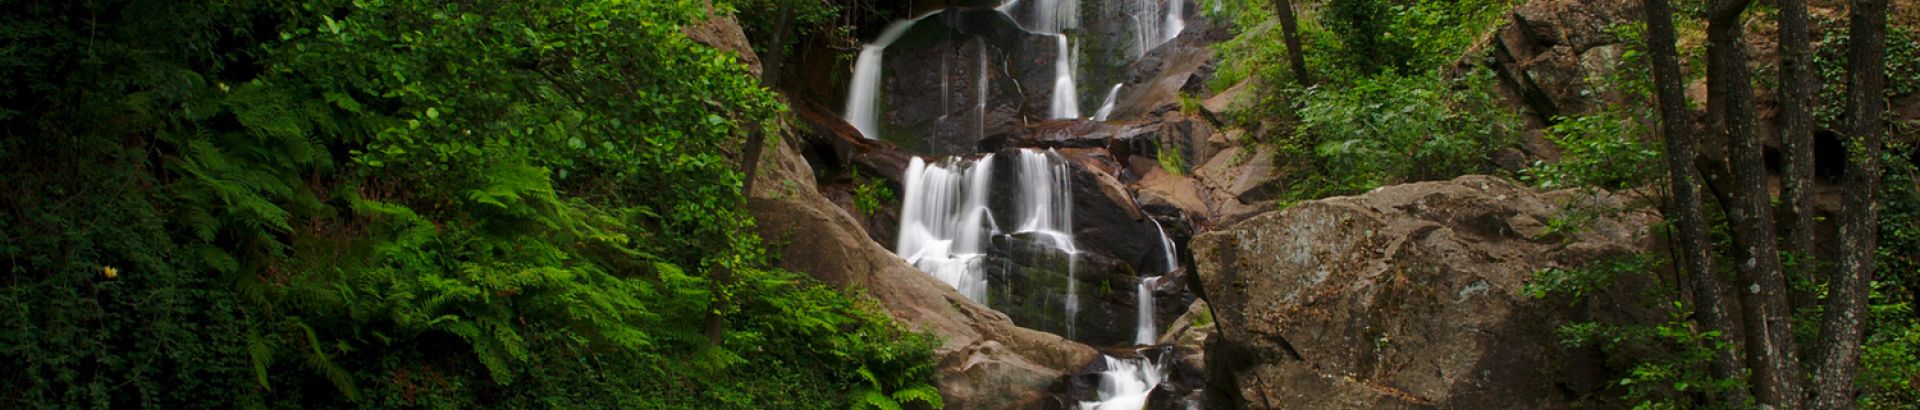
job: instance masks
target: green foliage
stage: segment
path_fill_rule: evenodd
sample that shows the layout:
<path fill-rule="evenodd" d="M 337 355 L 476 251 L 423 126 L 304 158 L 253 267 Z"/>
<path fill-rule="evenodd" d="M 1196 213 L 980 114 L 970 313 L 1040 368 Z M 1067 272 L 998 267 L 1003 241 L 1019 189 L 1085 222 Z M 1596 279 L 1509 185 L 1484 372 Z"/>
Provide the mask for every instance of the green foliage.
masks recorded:
<path fill-rule="evenodd" d="M 1594 348 L 1604 353 L 1609 367 L 1624 370 L 1614 384 L 1623 390 L 1621 397 L 1635 409 L 1749 408 L 1736 403 L 1717 403 L 1706 400 L 1718 394 L 1746 388 L 1744 380 L 1715 378 L 1709 371 L 1715 352 L 1734 348 L 1727 338 L 1715 331 L 1703 331 L 1694 326 L 1688 306 L 1669 292 L 1656 288 L 1646 298 L 1663 302 L 1666 306 L 1651 306 L 1667 312 L 1667 319 L 1656 323 L 1611 323 L 1592 321 L 1577 321 L 1560 324 L 1555 335 L 1564 345 L 1574 348 Z M 1634 254 L 1601 260 L 1590 265 L 1568 269 L 1550 269 L 1539 272 L 1525 287 L 1525 292 L 1535 299 L 1556 300 L 1578 303 L 1597 293 L 1611 290 L 1619 280 L 1637 275 L 1646 280 L 1667 264 L 1648 254 Z"/>
<path fill-rule="evenodd" d="M 11 45 L 0 60 L 0 136 L 0 248 L 7 269 L 0 295 L 10 313 L 0 320 L 0 368 L 19 369 L 0 390 L 5 406 L 178 407 L 228 402 L 253 407 L 398 407 L 843 408 L 869 372 L 893 392 L 928 382 L 932 343 L 844 295 L 770 266 L 740 192 L 742 178 L 732 157 L 753 127 L 771 127 L 782 108 L 731 55 L 691 41 L 679 28 L 707 16 L 703 2 L 333 0 L 193 3 L 124 0 L 99 3 L 0 3 L 0 33 Z M 719 346 L 708 346 L 702 324 L 713 313 L 730 323 Z"/>
<path fill-rule="evenodd" d="M 1822 128 L 1832 130 L 1845 130 L 1844 121 L 1847 110 L 1847 60 L 1850 41 L 1847 22 L 1844 17 L 1839 18 L 1816 13 L 1811 16 L 1817 33 L 1821 33 L 1821 38 L 1816 39 L 1813 50 L 1813 70 L 1821 86 L 1816 99 L 1818 104 L 1814 109 L 1816 123 Z M 1884 85 L 1886 96 L 1893 97 L 1920 93 L 1920 33 L 1910 27 L 1890 23 L 1885 34 L 1886 55 L 1884 56 L 1886 67 Z"/>
<path fill-rule="evenodd" d="M 1524 286 L 1523 291 L 1532 297 L 1538 299 L 1545 299 L 1551 296 L 1562 296 L 1568 298 L 1570 302 L 1578 301 L 1593 293 L 1606 290 L 1618 279 L 1624 276 L 1648 272 L 1661 263 L 1646 254 L 1631 254 L 1607 259 L 1583 266 L 1571 268 L 1550 268 L 1534 273 L 1533 279 Z"/>
<path fill-rule="evenodd" d="M 1440 78 L 1438 74 L 1407 76 L 1389 74 L 1358 80 L 1349 89 L 1311 87 L 1298 96 L 1300 123 L 1294 134 L 1279 142 L 1283 163 L 1306 164 L 1309 171 L 1300 182 L 1289 185 L 1288 199 L 1312 199 L 1326 196 L 1358 193 L 1391 183 L 1441 179 L 1485 170 L 1492 152 L 1511 143 L 1518 128 L 1516 119 L 1495 104 L 1490 94 L 1453 91 L 1459 88 L 1489 87 L 1492 75 L 1480 71 L 1473 78 L 1451 81 Z"/>
<path fill-rule="evenodd" d="M 1555 331 L 1562 343 L 1570 347 L 1593 347 L 1605 352 L 1610 363 L 1628 365 L 1625 375 L 1613 382 L 1625 390 L 1622 398 L 1636 409 L 1671 409 L 1750 408 L 1739 403 L 1719 403 L 1703 400 L 1714 395 L 1746 388 L 1743 380 L 1714 378 L 1708 370 L 1716 350 L 1733 349 L 1733 345 L 1717 332 L 1696 330 L 1687 319 L 1684 306 L 1675 300 L 1672 314 L 1667 321 L 1652 325 L 1611 325 L 1594 322 L 1579 322 L 1562 325 Z"/>
<path fill-rule="evenodd" d="M 853 195 L 855 209 L 863 214 L 871 216 L 878 212 L 881 208 L 895 201 L 894 193 L 886 184 L 886 180 L 872 179 L 861 183 L 857 169 L 851 174 L 856 183 Z"/>
<path fill-rule="evenodd" d="M 1877 274 L 1871 288 L 1867 335 L 1860 361 L 1861 367 L 1858 384 L 1866 392 L 1859 397 L 1859 404 L 1865 409 L 1892 409 L 1907 408 L 1920 401 L 1920 316 L 1915 313 L 1916 290 L 1920 290 L 1920 257 L 1912 250 L 1920 248 L 1920 185 L 1920 170 L 1903 158 L 1912 154 L 1912 146 L 1894 145 L 1885 151 L 1880 229 L 1876 261 Z"/>
<path fill-rule="evenodd" d="M 1661 154 L 1650 138 L 1646 123 L 1617 111 L 1603 111 L 1597 114 L 1564 118 L 1547 129 L 1546 138 L 1562 149 L 1562 159 L 1557 162 L 1537 162 L 1522 172 L 1521 179 L 1544 188 L 1576 187 L 1580 186 L 1619 189 L 1644 185 L 1662 174 L 1661 168 L 1649 164 L 1660 164 Z"/>
<path fill-rule="evenodd" d="M 735 10 L 750 11 L 737 14 L 742 28 L 758 55 L 769 56 L 770 47 L 783 47 L 789 55 L 802 38 L 830 33 L 834 36 L 845 38 L 852 35 L 847 27 L 834 24 L 841 14 L 840 2 L 797 0 L 729 0 Z M 777 33 L 781 7 L 788 7 L 789 18 L 786 38 L 776 45 L 773 38 Z"/>
<path fill-rule="evenodd" d="M 1330 0 L 1325 6 L 1320 18 L 1322 24 L 1337 36 L 1347 49 L 1360 52 L 1349 54 L 1348 60 L 1360 73 L 1368 74 L 1409 69 L 1412 62 L 1414 51 L 1409 45 L 1393 36 L 1394 19 L 1396 6 L 1388 0 Z"/>
<path fill-rule="evenodd" d="M 1187 171 L 1185 161 L 1182 155 L 1174 149 L 1161 149 L 1156 152 L 1156 158 L 1158 163 L 1163 171 L 1171 175 L 1178 176 L 1185 175 Z"/>

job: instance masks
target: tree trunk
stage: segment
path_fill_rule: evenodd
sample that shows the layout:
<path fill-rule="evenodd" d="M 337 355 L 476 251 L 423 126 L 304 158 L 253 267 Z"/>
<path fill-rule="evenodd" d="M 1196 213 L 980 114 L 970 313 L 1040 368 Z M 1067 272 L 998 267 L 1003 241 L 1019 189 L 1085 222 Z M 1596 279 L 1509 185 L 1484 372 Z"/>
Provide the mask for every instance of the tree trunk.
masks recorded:
<path fill-rule="evenodd" d="M 1852 0 L 1850 26 L 1852 44 L 1849 57 L 1849 84 L 1848 99 L 1852 114 L 1847 128 L 1850 152 L 1846 174 L 1845 214 L 1840 227 L 1841 243 L 1840 269 L 1834 276 L 1823 322 L 1818 357 L 1818 375 L 1820 382 L 1814 404 L 1818 409 L 1851 409 L 1854 404 L 1853 392 L 1866 316 L 1865 312 L 1877 243 L 1878 189 L 1884 110 L 1887 102 L 1883 93 L 1885 38 L 1888 3 L 1884 0 Z"/>
<path fill-rule="evenodd" d="M 1812 136 L 1813 119 L 1812 114 L 1816 85 L 1811 69 L 1812 62 L 1806 0 L 1778 0 L 1780 72 L 1779 103 L 1779 142 L 1784 153 L 1782 184 L 1783 217 L 1789 224 L 1785 250 L 1793 256 L 1793 276 L 1804 281 L 1812 281 L 1818 269 L 1815 254 L 1814 210 L 1812 205 L 1814 168 Z M 1788 293 L 1793 307 L 1811 307 L 1817 300 L 1814 292 L 1791 288 Z"/>
<path fill-rule="evenodd" d="M 792 23 L 792 1 L 781 1 L 777 16 L 775 29 L 770 43 L 766 45 L 767 54 L 763 60 L 761 79 L 762 85 L 771 88 L 777 85 L 788 51 L 787 42 Z"/>
<path fill-rule="evenodd" d="M 762 66 L 761 81 L 763 86 L 771 88 L 777 83 L 786 52 L 786 40 L 791 24 L 792 1 L 782 1 L 780 7 L 774 35 L 767 47 L 768 55 Z M 724 341 L 724 312 L 729 302 L 724 288 L 732 284 L 732 276 L 729 268 L 721 267 L 717 272 L 714 300 L 715 304 L 714 308 L 709 310 L 705 323 L 705 332 L 709 345 L 716 346 Z M 766 138 L 765 133 L 758 124 L 748 124 L 749 136 L 741 158 L 741 165 L 744 176 L 741 191 L 742 198 L 750 198 L 753 185 Z"/>
<path fill-rule="evenodd" d="M 1289 0 L 1274 0 L 1273 5 L 1281 25 L 1284 41 L 1294 76 L 1295 83 L 1302 87 L 1308 86 L 1312 81 L 1304 57 L 1304 52 L 1298 32 L 1297 18 Z"/>
<path fill-rule="evenodd" d="M 1668 212 L 1677 218 L 1676 229 L 1680 240 L 1678 260 L 1682 263 L 1683 277 L 1690 281 L 1696 318 L 1704 331 L 1719 332 L 1723 340 L 1733 344 L 1734 328 L 1727 308 L 1725 284 L 1714 274 L 1707 224 L 1702 207 L 1702 187 L 1693 162 L 1696 155 L 1676 47 L 1670 7 L 1667 0 L 1645 0 L 1643 10 L 1647 28 L 1646 35 L 1667 150 L 1667 158 L 1673 201 Z M 1712 363 L 1713 377 L 1725 379 L 1738 378 L 1744 373 L 1738 349 L 1716 350 Z M 1715 397 L 1716 401 L 1733 403 L 1746 402 L 1746 393 L 1734 391 L 1723 397 Z"/>
<path fill-rule="evenodd" d="M 1754 371 L 1754 387 L 1761 404 L 1782 410 L 1798 408 L 1802 400 L 1802 374 L 1797 368 L 1791 330 L 1791 319 L 1773 222 L 1769 176 L 1764 163 L 1763 141 L 1754 132 L 1756 110 L 1742 27 L 1742 16 L 1749 0 L 1713 0 L 1709 20 L 1709 105 L 1720 105 L 1723 135 L 1731 144 L 1729 164 L 1732 177 L 1733 206 L 1729 207 L 1736 246 L 1744 251 L 1743 260 L 1735 265 L 1742 275 L 1745 324 L 1748 364 Z"/>

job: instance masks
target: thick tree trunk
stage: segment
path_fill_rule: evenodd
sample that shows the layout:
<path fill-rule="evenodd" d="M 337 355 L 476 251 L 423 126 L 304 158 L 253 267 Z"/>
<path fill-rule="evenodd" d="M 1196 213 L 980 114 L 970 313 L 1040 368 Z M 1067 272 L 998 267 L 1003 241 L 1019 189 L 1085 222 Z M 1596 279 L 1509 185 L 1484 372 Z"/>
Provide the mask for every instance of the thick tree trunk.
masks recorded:
<path fill-rule="evenodd" d="M 1296 84 L 1302 87 L 1307 87 L 1312 81 L 1304 57 L 1304 52 L 1298 32 L 1298 22 L 1290 0 L 1274 0 L 1273 5 L 1281 25 L 1285 44 Z"/>
<path fill-rule="evenodd" d="M 1667 0 L 1645 0 L 1643 10 L 1647 26 L 1646 39 L 1650 55 L 1667 151 L 1667 158 L 1673 201 L 1668 210 L 1677 220 L 1676 229 L 1680 240 L 1678 260 L 1682 263 L 1683 277 L 1690 282 L 1696 318 L 1703 331 L 1719 332 L 1722 338 L 1733 344 L 1734 328 L 1727 308 L 1725 284 L 1714 274 L 1707 224 L 1702 207 L 1702 187 L 1693 163 L 1696 155 L 1684 89 L 1681 84 L 1683 77 L 1678 61 L 1670 7 Z M 1727 379 L 1741 377 L 1744 368 L 1737 349 L 1716 350 L 1712 363 L 1713 377 Z M 1737 403 L 1747 401 L 1745 392 L 1735 391 L 1724 397 L 1716 397 L 1716 401 Z"/>
<path fill-rule="evenodd" d="M 1802 401 L 1802 375 L 1796 362 L 1786 290 L 1774 229 L 1768 173 L 1764 161 L 1763 142 L 1754 132 L 1756 110 L 1742 27 L 1742 14 L 1749 4 L 1749 0 L 1713 0 L 1709 21 L 1709 105 L 1720 105 L 1724 135 L 1731 144 L 1729 164 L 1733 180 L 1731 213 L 1735 244 L 1744 251 L 1743 260 L 1735 264 L 1743 283 L 1737 287 L 1743 295 L 1748 364 L 1754 371 L 1754 387 L 1761 403 L 1777 409 L 1797 409 Z"/>
<path fill-rule="evenodd" d="M 1848 126 L 1849 165 L 1846 174 L 1845 214 L 1840 227 L 1841 242 L 1840 269 L 1834 276 L 1823 322 L 1818 357 L 1818 388 L 1813 407 L 1821 409 L 1851 409 L 1854 403 L 1854 385 L 1866 317 L 1865 312 L 1877 243 L 1878 189 L 1885 97 L 1883 93 L 1886 21 L 1888 4 L 1885 0 L 1852 0 L 1850 26 L 1852 43 L 1849 58 L 1849 84 L 1848 99 L 1852 114 Z"/>
<path fill-rule="evenodd" d="M 1794 257 L 1792 277 L 1808 281 L 1813 280 L 1818 269 L 1815 254 L 1814 214 L 1812 197 L 1814 157 L 1812 139 L 1812 112 L 1817 84 L 1811 70 L 1812 59 L 1806 0 L 1778 0 L 1780 72 L 1779 100 L 1779 142 L 1785 154 L 1782 181 L 1783 218 L 1789 223 L 1785 249 Z M 1818 301 L 1813 292 L 1794 288 L 1789 291 L 1790 301 L 1795 308 L 1810 307 Z"/>

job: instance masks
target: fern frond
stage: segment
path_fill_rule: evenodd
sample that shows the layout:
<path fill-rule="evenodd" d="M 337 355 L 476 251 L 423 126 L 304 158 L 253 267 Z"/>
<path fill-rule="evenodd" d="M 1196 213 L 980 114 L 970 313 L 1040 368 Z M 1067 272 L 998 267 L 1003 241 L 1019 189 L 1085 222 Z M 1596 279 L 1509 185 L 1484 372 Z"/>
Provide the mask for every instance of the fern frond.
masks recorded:
<path fill-rule="evenodd" d="M 870 409 L 889 410 L 901 410 L 902 406 L 892 398 L 876 390 L 864 388 L 853 390 L 850 402 L 850 408 L 854 410 Z"/>
<path fill-rule="evenodd" d="M 922 384 L 913 387 L 893 392 L 891 396 L 896 402 L 901 403 L 919 402 L 924 403 L 933 408 L 944 408 L 944 403 L 942 397 L 936 387 L 929 385 Z"/>

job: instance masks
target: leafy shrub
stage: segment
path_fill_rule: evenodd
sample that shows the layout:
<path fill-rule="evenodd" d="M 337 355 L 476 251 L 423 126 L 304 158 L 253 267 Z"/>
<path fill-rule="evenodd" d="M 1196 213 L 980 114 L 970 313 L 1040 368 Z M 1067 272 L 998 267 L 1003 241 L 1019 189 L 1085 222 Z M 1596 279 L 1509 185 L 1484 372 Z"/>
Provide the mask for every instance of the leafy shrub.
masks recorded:
<path fill-rule="evenodd" d="M 1386 74 L 1357 81 L 1351 88 L 1311 88 L 1300 94 L 1300 124 L 1295 134 L 1280 143 L 1284 164 L 1305 161 L 1311 171 L 1303 182 L 1292 184 L 1288 198 L 1311 199 L 1326 196 L 1361 192 L 1386 184 L 1449 178 L 1486 169 L 1492 152 L 1511 143 L 1518 121 L 1498 106 L 1487 93 L 1455 92 L 1456 87 L 1485 89 L 1491 81 L 1491 74 L 1479 71 L 1473 78 L 1449 81 L 1436 74 L 1409 76 Z"/>
<path fill-rule="evenodd" d="M 1156 154 L 1157 160 L 1162 170 L 1171 175 L 1180 176 L 1186 174 L 1186 165 L 1182 155 L 1175 150 L 1171 149 L 1159 149 Z"/>
<path fill-rule="evenodd" d="M 1655 287 L 1646 298 L 1666 306 L 1651 306 L 1667 312 L 1667 319 L 1656 323 L 1607 323 L 1592 321 L 1577 321 L 1560 324 L 1555 334 L 1563 345 L 1574 348 L 1594 348 L 1603 352 L 1610 367 L 1624 370 L 1614 385 L 1622 389 L 1622 399 L 1637 409 L 1748 408 L 1736 403 L 1714 403 L 1705 399 L 1746 387 L 1743 379 L 1716 379 L 1709 370 L 1716 351 L 1735 348 L 1723 335 L 1713 331 L 1700 331 L 1692 324 L 1690 308 L 1664 287 Z M 1637 254 L 1603 260 L 1586 266 L 1564 269 L 1550 269 L 1537 272 L 1524 289 L 1532 298 L 1577 303 L 1592 295 L 1612 288 L 1619 279 L 1637 275 L 1649 278 L 1667 263 L 1648 254 Z"/>
<path fill-rule="evenodd" d="M 745 208 L 734 153 L 753 127 L 772 127 L 782 107 L 731 55 L 689 40 L 679 27 L 707 16 L 704 2 L 332 0 L 195 3 L 122 0 L 99 3 L 0 3 L 0 36 L 23 47 L 0 63 L 0 192 L 0 257 L 7 265 L 0 297 L 11 313 L 0 322 L 0 367 L 17 369 L 0 389 L 1 407 L 189 407 L 221 402 L 246 407 L 413 407 L 842 408 L 873 377 L 889 392 L 922 389 L 930 379 L 931 342 L 846 296 L 793 273 L 773 269 Z M 712 345 L 704 325 L 714 316 L 727 325 Z"/>
<path fill-rule="evenodd" d="M 1549 188 L 1584 186 L 1617 189 L 1638 186 L 1652 181 L 1663 173 L 1661 167 L 1649 164 L 1660 164 L 1661 152 L 1646 138 L 1649 134 L 1645 123 L 1636 118 L 1626 116 L 1617 111 L 1603 111 L 1593 115 L 1564 118 L 1547 129 L 1546 138 L 1562 149 L 1562 159 L 1553 163 L 1539 162 L 1523 172 L 1522 179 L 1539 186 Z"/>
<path fill-rule="evenodd" d="M 871 179 L 864 182 L 858 182 L 861 179 L 856 168 L 851 177 L 857 182 L 853 194 L 855 208 L 860 212 L 869 216 L 873 215 L 886 205 L 894 202 L 894 193 L 885 183 L 886 181 L 879 179 Z"/>

